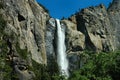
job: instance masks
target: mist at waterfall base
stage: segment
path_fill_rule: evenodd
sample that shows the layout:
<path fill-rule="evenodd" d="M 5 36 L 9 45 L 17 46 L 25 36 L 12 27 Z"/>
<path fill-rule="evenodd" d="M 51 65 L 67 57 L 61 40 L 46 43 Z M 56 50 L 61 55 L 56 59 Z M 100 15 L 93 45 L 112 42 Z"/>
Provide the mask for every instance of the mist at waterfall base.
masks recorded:
<path fill-rule="evenodd" d="M 65 78 L 68 78 L 69 77 L 68 66 L 68 62 L 66 52 L 65 39 L 65 27 L 62 27 L 59 20 L 57 19 L 56 18 L 57 28 L 57 62 L 59 67 L 60 75 L 65 76 Z"/>

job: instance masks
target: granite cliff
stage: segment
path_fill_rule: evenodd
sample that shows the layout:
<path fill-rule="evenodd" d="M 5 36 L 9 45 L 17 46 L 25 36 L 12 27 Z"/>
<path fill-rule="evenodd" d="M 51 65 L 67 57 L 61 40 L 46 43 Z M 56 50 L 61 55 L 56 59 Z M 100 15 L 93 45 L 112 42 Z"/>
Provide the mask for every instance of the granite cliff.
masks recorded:
<path fill-rule="evenodd" d="M 1 0 L 0 3 L 0 76 L 1 80 L 39 80 L 40 76 L 38 75 L 39 71 L 44 72 L 43 68 L 48 68 L 52 70 L 50 71 L 57 71 L 56 67 L 52 63 L 56 64 L 56 42 L 55 44 L 56 36 L 56 22 L 54 18 L 51 18 L 49 14 L 47 9 L 40 4 L 39 4 L 34 0 Z M 83 65 L 78 61 L 80 61 L 80 57 L 83 53 L 85 51 L 102 52 L 106 52 L 118 50 L 120 49 L 120 38 L 119 34 L 120 28 L 119 29 L 120 21 L 120 17 L 119 19 L 120 11 L 120 0 L 113 0 L 112 4 L 108 7 L 108 9 L 102 4 L 99 5 L 94 7 L 85 8 L 66 19 L 61 20 L 61 25 L 66 28 L 65 34 L 66 34 L 65 42 L 66 46 L 66 50 L 69 61 L 69 66 L 71 71 L 74 69 L 81 67 Z M 8 74 L 10 78 L 7 78 Z M 78 63 L 77 65 L 74 63 Z M 18 75 L 15 74 L 17 73 Z"/>

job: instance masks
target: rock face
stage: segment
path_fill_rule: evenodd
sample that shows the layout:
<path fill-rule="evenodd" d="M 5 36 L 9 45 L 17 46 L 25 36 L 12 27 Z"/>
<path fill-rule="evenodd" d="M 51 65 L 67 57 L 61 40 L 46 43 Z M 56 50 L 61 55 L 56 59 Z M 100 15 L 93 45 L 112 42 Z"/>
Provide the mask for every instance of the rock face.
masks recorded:
<path fill-rule="evenodd" d="M 66 24 L 67 29 L 66 30 L 66 45 L 69 52 L 69 50 L 74 51 L 80 51 L 84 50 L 85 46 L 85 38 L 84 34 L 79 31 L 77 31 L 77 25 L 76 24 L 72 22 L 67 20 L 65 20 L 61 21 L 65 24 Z"/>
<path fill-rule="evenodd" d="M 76 13 L 76 16 L 74 16 L 76 21 L 75 21 L 77 26 L 77 30 L 81 32 L 83 35 L 84 33 L 85 39 L 85 48 L 83 49 L 87 49 L 95 51 L 110 51 L 114 50 L 114 47 L 112 43 L 111 27 L 112 27 L 110 23 L 109 16 L 108 16 L 106 8 L 105 9 L 104 5 L 101 4 L 101 5 L 95 7 L 91 7 L 84 9 L 80 12 Z M 73 22 L 72 18 L 68 19 Z"/>
<path fill-rule="evenodd" d="M 34 72 L 28 70 L 28 66 L 34 66 L 32 63 L 32 61 L 34 61 L 40 64 L 47 64 L 46 50 L 45 46 L 46 22 L 48 20 L 49 16 L 48 12 L 46 12 L 46 10 L 34 0 L 0 0 L 0 16 L 1 14 L 0 20 L 2 16 L 3 17 L 6 23 L 5 23 L 6 25 L 2 27 L 2 23 L 0 25 L 0 29 L 2 28 L 3 30 L 2 31 L 4 32 L 0 32 L 0 40 L 1 38 L 0 47 L 1 52 L 0 57 L 0 64 L 1 66 L 1 63 L 5 63 L 5 65 L 7 64 L 8 66 L 12 67 L 12 73 L 17 73 L 19 77 L 20 80 L 33 80 L 34 76 Z M 1 79 L 0 80 L 9 80 L 4 78 L 8 78 L 4 76 L 2 79 L 2 77 L 0 77 Z M 0 74 L 1 75 L 2 75 L 1 68 L 0 66 Z M 5 48 L 3 50 L 2 48 L 4 44 Z M 6 59 L 8 63 L 6 63 L 5 62 Z M 13 55 L 18 55 L 17 57 Z M 9 75 L 11 74 L 9 70 L 8 72 L 10 73 Z M 4 65 L 3 69 L 5 67 Z M 5 56 L 4 58 L 2 57 Z M 13 78 L 12 80 L 14 80 Z M 23 63 L 25 64 L 22 64 Z M 10 69 L 11 71 L 11 68 Z"/>
<path fill-rule="evenodd" d="M 34 71 L 29 70 L 28 66 L 33 66 L 35 65 L 31 62 L 34 61 L 39 64 L 43 64 L 47 65 L 50 69 L 54 70 L 54 66 L 53 66 L 52 62 L 56 62 L 56 42 L 55 44 L 56 36 L 56 23 L 55 19 L 49 17 L 49 14 L 45 8 L 34 0 L 1 0 L 0 3 L 0 65 L 3 64 L 0 68 L 4 68 L 6 64 L 10 67 L 12 67 L 12 71 L 17 73 L 20 80 L 28 80 L 32 79 L 36 77 L 34 73 Z M 120 0 L 113 0 L 113 2 L 109 7 L 107 10 L 104 5 L 100 5 L 95 7 L 90 7 L 82 10 L 73 15 L 67 19 L 65 19 L 61 20 L 61 25 L 62 25 L 67 28 L 66 29 L 66 50 L 68 57 L 70 70 L 74 69 L 79 68 L 84 64 L 84 61 L 82 57 L 83 56 L 82 52 L 86 50 L 97 52 L 103 51 L 107 52 L 108 51 L 120 50 L 120 34 L 119 36 L 120 30 L 119 26 L 120 24 L 120 17 L 119 19 L 120 11 Z M 4 80 L 2 71 L 0 69 L 0 74 L 1 80 Z M 5 62 L 7 61 L 8 63 Z"/>
<path fill-rule="evenodd" d="M 49 16 L 47 12 L 33 0 L 21 0 L 23 1 L 17 0 L 13 0 L 9 1 L 7 0 L 3 0 L 4 5 L 2 6 L 6 6 L 2 9 L 1 10 L 1 14 L 3 14 L 3 17 L 4 15 L 6 22 L 7 20 L 7 25 L 5 29 L 5 32 L 10 35 L 12 35 L 12 34 L 16 36 L 17 36 L 17 40 L 18 44 L 21 49 L 27 49 L 27 51 L 31 53 L 32 59 L 39 63 L 43 63 L 46 64 L 46 57 L 45 42 L 44 37 L 45 39 L 46 20 L 47 20 Z M 16 42 L 11 43 L 14 44 L 16 44 Z"/>
<path fill-rule="evenodd" d="M 109 6 L 108 11 L 109 16 L 110 20 L 110 22 L 112 26 L 111 31 L 112 29 L 113 43 L 115 47 L 115 49 L 119 50 L 120 48 L 120 34 L 119 36 L 120 30 L 120 17 L 119 19 L 120 11 L 120 0 L 113 0 L 113 3 Z"/>

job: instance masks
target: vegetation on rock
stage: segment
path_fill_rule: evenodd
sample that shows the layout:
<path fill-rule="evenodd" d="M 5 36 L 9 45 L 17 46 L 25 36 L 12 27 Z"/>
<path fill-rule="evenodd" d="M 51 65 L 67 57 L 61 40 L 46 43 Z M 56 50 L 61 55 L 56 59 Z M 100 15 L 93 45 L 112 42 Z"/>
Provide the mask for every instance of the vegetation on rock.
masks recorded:
<path fill-rule="evenodd" d="M 18 44 L 17 42 L 16 47 L 17 53 L 19 53 L 20 57 L 24 59 L 27 59 L 27 55 L 31 53 L 28 53 L 27 49 L 21 49 L 19 45 Z"/>
<path fill-rule="evenodd" d="M 4 29 L 5 25 L 6 27 L 6 22 L 3 18 L 1 14 L 0 15 L 0 78 L 4 80 L 10 80 L 11 76 L 10 73 L 11 75 L 12 69 L 10 66 L 10 62 L 9 64 L 6 60 L 6 56 L 8 52 L 7 44 L 5 40 L 2 38 L 5 36 Z M 0 9 L 2 5 L 0 3 Z"/>
<path fill-rule="evenodd" d="M 120 51 L 106 53 L 100 52 L 102 53 L 93 53 L 88 51 L 83 54 L 86 55 L 87 55 L 87 59 L 86 63 L 82 66 L 83 67 L 79 69 L 72 72 L 71 73 L 71 74 L 68 80 L 119 80 L 120 78 L 119 73 L 120 75 Z M 55 72 L 52 73 L 55 73 L 51 75 L 50 70 L 47 70 L 49 69 L 45 66 L 39 64 L 34 61 L 33 60 L 33 65 L 32 69 L 35 73 L 36 75 L 36 79 L 34 80 L 67 80 L 63 77 L 65 76 L 60 76 L 59 73 L 59 71 Z M 58 64 L 55 65 L 54 63 L 50 63 L 55 66 Z"/>
<path fill-rule="evenodd" d="M 0 2 L 0 8 L 3 8 L 3 5 L 1 1 Z"/>
<path fill-rule="evenodd" d="M 119 80 L 120 78 L 119 74 L 120 76 L 120 51 L 116 51 L 118 52 L 103 53 L 93 54 L 89 54 L 89 58 L 82 68 L 73 72 L 72 73 L 70 79 L 71 80 Z"/>

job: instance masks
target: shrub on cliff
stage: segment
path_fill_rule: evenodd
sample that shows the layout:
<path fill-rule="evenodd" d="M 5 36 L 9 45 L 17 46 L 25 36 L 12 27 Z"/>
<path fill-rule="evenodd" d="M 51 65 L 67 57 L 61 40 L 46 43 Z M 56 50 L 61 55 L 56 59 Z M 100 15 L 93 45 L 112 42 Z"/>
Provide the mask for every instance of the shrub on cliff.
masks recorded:
<path fill-rule="evenodd" d="M 6 26 L 6 22 L 3 18 L 1 14 L 0 15 L 0 33 L 2 33 L 5 26 Z"/>

